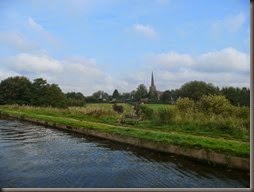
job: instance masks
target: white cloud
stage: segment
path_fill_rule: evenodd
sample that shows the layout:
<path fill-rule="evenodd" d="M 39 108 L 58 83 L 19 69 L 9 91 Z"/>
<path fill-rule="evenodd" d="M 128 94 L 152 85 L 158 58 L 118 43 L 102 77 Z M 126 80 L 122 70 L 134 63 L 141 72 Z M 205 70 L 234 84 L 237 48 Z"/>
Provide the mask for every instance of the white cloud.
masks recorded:
<path fill-rule="evenodd" d="M 183 68 L 189 67 L 189 66 L 193 65 L 194 61 L 194 60 L 190 55 L 177 53 L 175 52 L 171 52 L 167 53 L 164 53 L 156 54 L 152 56 L 151 62 L 158 66 L 166 68 L 172 70 L 179 70 Z"/>
<path fill-rule="evenodd" d="M 197 58 L 196 63 L 195 69 L 199 71 L 214 72 L 239 72 L 249 73 L 250 61 L 249 55 L 245 53 L 235 50 L 237 49 L 230 48 L 226 48 L 224 49 L 219 51 L 213 52 L 211 52 L 203 54 Z"/>
<path fill-rule="evenodd" d="M 199 55 L 195 57 L 187 54 L 182 54 L 174 52 L 155 54 L 148 59 L 153 66 L 161 69 L 165 69 L 173 71 L 181 71 L 190 70 L 207 72 L 212 73 L 230 72 L 247 73 L 249 72 L 250 58 L 248 54 L 239 51 L 233 48 L 229 47 L 218 51 L 210 52 Z"/>
<path fill-rule="evenodd" d="M 133 30 L 138 33 L 148 38 L 152 39 L 156 39 L 158 36 L 158 34 L 156 32 L 151 26 L 147 25 L 140 24 L 136 24 L 133 26 Z"/>
<path fill-rule="evenodd" d="M 30 41 L 25 38 L 20 33 L 12 32 L 0 32 L 0 43 L 10 47 L 16 49 L 20 51 L 28 51 L 39 48 L 38 47 L 38 45 L 34 42 Z"/>
<path fill-rule="evenodd" d="M 30 27 L 36 30 L 41 32 L 45 32 L 44 28 L 39 24 L 36 22 L 35 22 L 33 18 L 29 17 L 28 18 L 28 23 Z"/>
<path fill-rule="evenodd" d="M 43 73 L 47 72 L 51 73 L 60 72 L 62 71 L 62 66 L 60 62 L 59 61 L 49 57 L 46 55 L 34 55 L 32 54 L 22 53 L 15 56 L 11 57 L 7 59 L 7 62 L 12 69 L 18 72 L 24 72 L 39 73 Z"/>
<path fill-rule="evenodd" d="M 58 40 L 54 37 L 53 38 L 52 34 L 47 31 L 44 27 L 37 22 L 31 17 L 28 17 L 27 22 L 29 27 L 34 30 L 36 31 L 44 38 L 50 43 L 53 45 L 57 45 L 59 44 Z"/>
<path fill-rule="evenodd" d="M 228 16 L 220 20 L 215 21 L 212 25 L 212 31 L 217 35 L 222 31 L 228 30 L 226 31 L 231 32 L 235 32 L 239 30 L 243 25 L 246 19 L 246 17 L 244 13 L 240 12 L 239 14 L 235 15 Z"/>
<path fill-rule="evenodd" d="M 67 58 L 62 61 L 64 63 L 65 67 L 68 71 L 76 74 L 80 74 L 88 76 L 98 76 L 102 75 L 102 71 L 100 70 L 99 69 L 96 63 L 95 59 L 82 57 L 69 57 L 71 58 Z"/>
<path fill-rule="evenodd" d="M 195 56 L 174 52 L 154 54 L 142 62 L 147 65 L 145 69 L 135 71 L 117 78 L 112 75 L 105 72 L 101 69 L 94 58 L 78 57 L 70 57 L 59 60 L 51 57 L 45 54 L 37 55 L 29 54 L 25 53 L 19 54 L 10 58 L 0 62 L 5 64 L 0 66 L 0 74 L 1 78 L 16 75 L 24 75 L 30 78 L 31 80 L 40 77 L 47 79 L 51 83 L 57 83 L 63 91 L 78 91 L 82 92 L 86 95 L 90 95 L 96 91 L 101 90 L 108 92 L 111 95 L 115 88 L 122 92 L 128 92 L 136 89 L 138 85 L 142 83 L 149 87 L 150 85 L 151 72 L 154 72 L 155 83 L 158 90 L 164 91 L 165 90 L 178 88 L 186 82 L 194 80 L 199 80 L 212 83 L 217 86 L 244 86 L 249 87 L 249 55 L 232 48 L 226 48 L 221 50 L 202 54 Z"/>
<path fill-rule="evenodd" d="M 178 88 L 184 83 L 193 80 L 200 80 L 213 83 L 218 86 L 245 86 L 249 87 L 249 78 L 250 56 L 233 48 L 229 47 L 221 50 L 207 53 L 201 54 L 195 57 L 187 54 L 182 54 L 173 52 L 165 53 L 155 54 L 147 59 L 149 61 L 148 64 L 152 67 L 147 70 L 147 74 L 151 74 L 151 68 L 154 72 L 155 78 L 157 82 L 157 87 L 163 90 L 168 89 L 174 88 Z"/>

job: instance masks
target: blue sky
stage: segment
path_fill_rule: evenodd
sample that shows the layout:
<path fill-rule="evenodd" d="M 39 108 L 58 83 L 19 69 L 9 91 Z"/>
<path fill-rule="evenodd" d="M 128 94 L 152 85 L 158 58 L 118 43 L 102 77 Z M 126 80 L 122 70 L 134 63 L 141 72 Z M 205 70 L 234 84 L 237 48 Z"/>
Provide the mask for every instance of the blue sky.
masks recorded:
<path fill-rule="evenodd" d="M 163 91 L 169 89 L 178 88 L 184 83 L 191 80 L 201 80 L 212 83 L 218 86 L 249 86 L 249 53 L 250 31 L 249 0 L 217 0 L 212 1 L 204 0 L 130 0 L 58 0 L 54 1 L 46 0 L 36 0 L 12 1 L 2 0 L 0 6 L 0 80 L 12 75 L 24 75 L 32 79 L 39 77 L 45 78 L 51 83 L 57 83 L 65 91 L 82 91 L 86 96 L 100 89 L 111 94 L 116 87 L 121 92 L 134 90 L 141 82 L 149 87 L 151 72 L 154 71 L 155 81 L 158 89 Z"/>

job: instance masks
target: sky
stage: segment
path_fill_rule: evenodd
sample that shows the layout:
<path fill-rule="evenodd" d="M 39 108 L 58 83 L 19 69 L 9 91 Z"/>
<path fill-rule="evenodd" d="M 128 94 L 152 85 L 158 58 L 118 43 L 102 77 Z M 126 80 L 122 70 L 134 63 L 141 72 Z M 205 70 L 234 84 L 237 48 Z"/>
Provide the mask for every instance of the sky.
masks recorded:
<path fill-rule="evenodd" d="M 197 80 L 208 82 L 220 87 L 228 86 L 243 87 L 250 87 L 250 6 L 248 0 L 118 0 L 13 0 L 0 0 L 0 81 L 8 77 L 19 75 L 25 76 L 31 80 L 41 77 L 52 83 L 57 83 L 64 92 L 75 91 L 81 92 L 85 95 L 90 95 L 96 91 L 101 90 L 112 94 L 115 88 L 120 92 L 130 92 L 143 82 L 149 88 L 152 70 L 154 74 L 155 84 L 158 90 L 163 91 L 178 88 L 188 81 Z"/>

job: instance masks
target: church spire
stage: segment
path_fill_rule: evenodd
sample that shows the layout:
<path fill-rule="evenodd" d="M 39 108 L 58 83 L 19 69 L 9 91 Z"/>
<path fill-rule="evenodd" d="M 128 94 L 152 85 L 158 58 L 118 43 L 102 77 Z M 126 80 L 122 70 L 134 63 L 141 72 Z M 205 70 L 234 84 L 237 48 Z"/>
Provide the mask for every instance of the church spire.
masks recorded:
<path fill-rule="evenodd" d="M 152 71 L 151 82 L 151 87 L 155 87 L 154 84 L 153 72 Z"/>

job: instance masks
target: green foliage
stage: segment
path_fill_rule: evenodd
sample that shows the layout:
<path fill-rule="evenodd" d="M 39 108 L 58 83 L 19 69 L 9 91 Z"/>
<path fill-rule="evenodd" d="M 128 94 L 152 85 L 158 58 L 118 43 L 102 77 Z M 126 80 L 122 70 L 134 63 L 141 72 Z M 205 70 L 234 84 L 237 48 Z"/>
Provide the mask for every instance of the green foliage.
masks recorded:
<path fill-rule="evenodd" d="M 31 104 L 37 106 L 43 106 L 62 107 L 66 107 L 67 105 L 67 101 L 65 96 L 57 84 L 48 84 L 47 81 L 41 78 L 37 78 L 39 79 L 35 79 L 32 85 L 32 90 L 33 94 L 32 95 Z"/>
<path fill-rule="evenodd" d="M 86 101 L 85 102 L 85 98 L 83 94 L 79 92 L 75 93 L 77 92 L 69 92 L 65 94 L 65 95 L 67 99 L 68 106 L 81 106 L 85 105 Z"/>
<path fill-rule="evenodd" d="M 238 105 L 243 106 L 250 106 L 250 89 L 248 89 L 244 87 L 240 89 L 241 88 L 229 87 L 225 87 L 221 89 L 221 94 L 225 96 L 231 103 L 232 104 L 238 106 Z"/>
<path fill-rule="evenodd" d="M 173 108 L 161 108 L 157 111 L 157 115 L 158 117 L 159 123 L 169 123 L 174 121 L 175 115 L 175 109 Z"/>
<path fill-rule="evenodd" d="M 219 94 L 219 88 L 218 88 L 214 86 L 210 83 L 208 83 L 201 81 L 190 81 L 181 86 L 180 90 L 180 94 L 179 96 L 183 98 L 183 97 L 187 97 L 195 101 L 197 101 L 204 95 L 214 95 Z"/>
<path fill-rule="evenodd" d="M 21 104 L 19 105 L 25 104 L 29 104 L 31 99 L 32 91 L 32 85 L 30 81 L 26 77 L 21 76 L 17 76 L 13 77 L 10 77 L 0 82 L 0 104 Z"/>
<path fill-rule="evenodd" d="M 112 95 L 112 98 L 117 99 L 121 96 L 120 95 L 117 89 L 115 89 Z"/>
<path fill-rule="evenodd" d="M 141 140 L 154 142 L 159 145 L 176 145 L 188 148 L 195 148 L 223 153 L 241 157 L 249 157 L 250 149 L 250 145 L 248 141 L 238 141 L 231 138 L 234 138 L 228 130 L 232 130 L 228 121 L 220 128 L 226 130 L 224 135 L 220 132 L 215 136 L 217 129 L 213 129 L 216 124 L 210 124 L 210 127 L 196 124 L 192 123 L 182 125 L 174 124 L 164 128 L 163 125 L 156 127 L 152 127 L 152 125 L 148 124 L 144 127 L 140 127 L 139 123 L 134 126 L 124 126 L 108 124 L 96 122 L 91 122 L 91 118 L 85 120 L 79 116 L 81 114 L 74 110 L 84 110 L 88 112 L 87 106 L 83 108 L 60 109 L 50 108 L 39 108 L 20 106 L 0 106 L 0 110 L 6 113 L 40 120 L 64 125 L 77 127 L 79 129 L 86 128 L 84 129 L 95 130 L 102 132 L 119 135 L 126 138 L 130 137 L 137 138 Z M 201 131 L 203 130 L 207 130 L 206 135 Z M 181 131 L 185 129 L 185 133 Z M 175 128 L 176 131 L 171 130 Z M 228 137 L 221 137 L 226 135 Z M 74 113 L 71 117 L 70 114 Z M 189 132 L 186 132 L 188 128 Z"/>
<path fill-rule="evenodd" d="M 195 108 L 195 102 L 192 100 L 186 97 L 185 98 L 181 98 L 176 101 L 176 105 L 177 109 L 181 112 L 179 113 L 190 113 L 194 112 Z"/>
<path fill-rule="evenodd" d="M 140 105 L 140 110 L 145 119 L 152 119 L 152 118 L 154 114 L 154 110 L 151 108 L 144 105 Z"/>
<path fill-rule="evenodd" d="M 87 97 L 86 100 L 88 103 L 93 103 L 104 102 L 109 100 L 109 95 L 105 92 L 100 90 L 95 92 L 92 94 L 92 96 Z"/>
<path fill-rule="evenodd" d="M 134 96 L 137 101 L 138 99 L 138 101 L 142 98 L 143 98 L 147 97 L 147 93 L 148 94 L 146 86 L 144 84 L 140 84 L 137 88 Z"/>
<path fill-rule="evenodd" d="M 33 83 L 32 83 L 25 77 L 21 77 L 17 76 L 15 77 L 11 77 L 1 81 L 0 86 L 0 104 L 15 104 L 24 105 L 22 104 L 28 105 L 43 106 L 62 107 L 66 107 L 66 99 L 60 88 L 55 84 L 48 84 L 47 81 L 41 78 L 35 79 Z"/>
<path fill-rule="evenodd" d="M 198 109 L 205 113 L 209 113 L 219 115 L 219 114 L 230 115 L 231 113 L 231 105 L 229 101 L 227 100 L 225 96 L 217 95 L 210 95 L 209 96 L 203 95 L 198 103 Z"/>
<path fill-rule="evenodd" d="M 162 101 L 166 103 L 172 103 L 173 98 L 172 100 L 172 94 L 170 90 L 166 90 L 168 91 L 164 91 L 161 96 L 160 99 Z"/>

